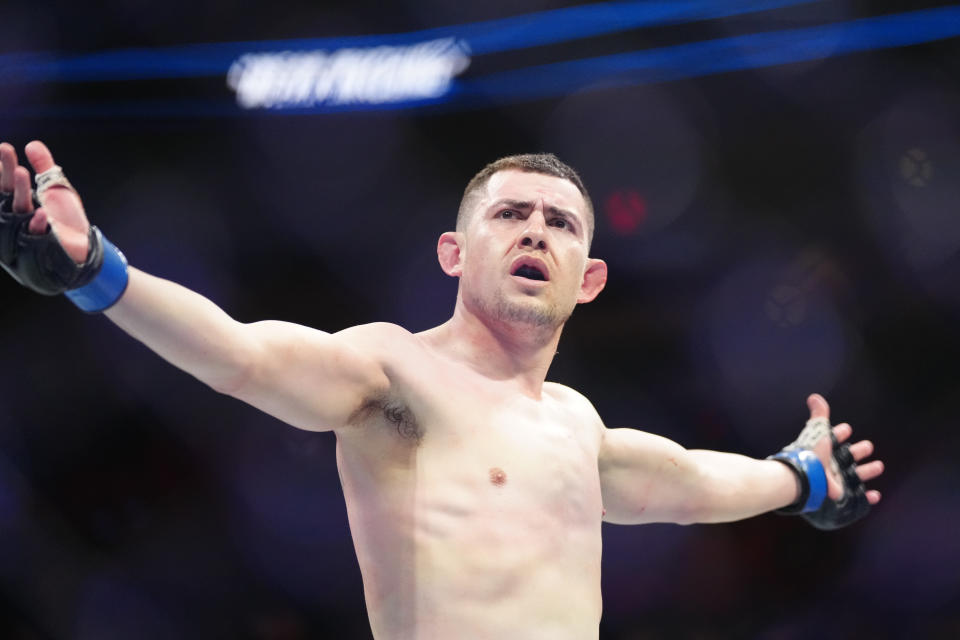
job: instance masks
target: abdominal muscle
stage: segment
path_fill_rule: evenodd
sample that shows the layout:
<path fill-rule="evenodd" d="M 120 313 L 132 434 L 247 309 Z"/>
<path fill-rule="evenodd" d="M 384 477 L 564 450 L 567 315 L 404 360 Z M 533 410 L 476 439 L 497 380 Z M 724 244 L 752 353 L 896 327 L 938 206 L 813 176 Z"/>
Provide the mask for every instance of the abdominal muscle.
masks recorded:
<path fill-rule="evenodd" d="M 428 433 L 421 444 L 409 445 L 388 436 L 378 443 L 361 434 L 338 438 L 338 458 L 352 534 L 363 578 L 367 606 L 373 632 L 378 640 L 495 638 L 503 639 L 581 639 L 597 637 L 600 614 L 601 503 L 595 453 L 562 430 L 511 438 L 508 448 L 495 431 L 475 439 L 468 428 L 445 434 Z"/>

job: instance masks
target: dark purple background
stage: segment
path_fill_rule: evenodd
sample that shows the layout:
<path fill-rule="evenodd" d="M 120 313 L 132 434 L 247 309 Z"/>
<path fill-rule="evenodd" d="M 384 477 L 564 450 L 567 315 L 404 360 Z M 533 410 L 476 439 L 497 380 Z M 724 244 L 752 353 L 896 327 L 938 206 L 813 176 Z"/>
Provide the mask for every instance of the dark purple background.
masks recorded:
<path fill-rule="evenodd" d="M 730 525 L 605 527 L 603 638 L 957 637 L 960 633 L 960 503 L 957 465 L 960 337 L 960 48 L 952 41 L 645 87 L 588 90 L 559 99 L 452 112 L 373 112 L 333 115 L 147 118 L 9 116 L 15 104 L 101 104 L 153 90 L 149 83 L 13 87 L 0 96 L 0 137 L 18 145 L 42 137 L 82 194 L 89 215 L 137 266 L 202 292 L 240 320 L 284 319 L 328 330 L 384 319 L 418 331 L 446 320 L 457 286 L 435 264 L 435 237 L 452 227 L 461 189 L 482 164 L 508 153 L 550 149 L 581 170 L 599 212 L 593 253 L 612 267 L 607 291 L 570 321 L 550 376 L 587 394 L 609 426 L 637 426 L 687 445 L 764 456 L 793 439 L 807 417 L 804 397 L 817 390 L 831 401 L 835 418 L 875 441 L 889 471 L 876 484 L 885 500 L 867 520 L 840 532 L 822 534 L 796 519 L 766 516 Z M 366 638 L 369 632 L 334 460 L 334 436 L 298 431 L 205 387 L 161 360 L 100 317 L 83 315 L 62 298 L 42 299 L 3 277 L 0 287 L 0 633 L 3 638 Z M 47 12 L 5 3 L 0 50 L 81 52 L 199 42 L 397 32 L 545 9 L 549 2 L 398 3 L 386 13 L 376 4 L 282 2 L 241 12 L 231 3 L 192 3 L 190 7 L 118 2 L 96 14 L 76 2 Z M 660 29 L 579 43 L 578 56 L 903 10 L 918 3 L 834 2 L 776 17 L 719 21 L 686 30 Z M 206 83 L 163 81 L 158 92 L 211 92 Z"/>

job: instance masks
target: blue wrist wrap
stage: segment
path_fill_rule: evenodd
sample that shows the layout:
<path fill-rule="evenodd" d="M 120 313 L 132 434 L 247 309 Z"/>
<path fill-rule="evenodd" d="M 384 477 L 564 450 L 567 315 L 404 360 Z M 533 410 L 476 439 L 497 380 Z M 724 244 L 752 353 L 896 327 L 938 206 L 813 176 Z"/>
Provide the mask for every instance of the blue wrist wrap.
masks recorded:
<path fill-rule="evenodd" d="M 99 272 L 92 281 L 81 287 L 66 291 L 65 295 L 78 307 L 84 311 L 93 313 L 103 311 L 115 304 L 124 293 L 128 283 L 127 260 L 121 251 L 94 228 L 95 233 L 101 237 L 103 251 L 103 261 Z"/>
<path fill-rule="evenodd" d="M 801 492 L 797 502 L 782 511 L 789 513 L 806 513 L 817 511 L 822 505 L 827 496 L 827 480 L 825 471 L 819 458 L 811 451 L 807 449 L 792 449 L 779 452 L 769 458 L 780 461 L 791 467 L 797 474 L 801 484 Z"/>

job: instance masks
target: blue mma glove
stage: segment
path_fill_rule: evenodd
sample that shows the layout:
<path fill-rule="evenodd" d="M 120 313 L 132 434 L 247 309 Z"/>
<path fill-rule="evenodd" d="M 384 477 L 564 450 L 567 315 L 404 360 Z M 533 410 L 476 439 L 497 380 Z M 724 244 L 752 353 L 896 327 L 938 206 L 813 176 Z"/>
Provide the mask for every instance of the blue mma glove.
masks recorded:
<path fill-rule="evenodd" d="M 42 295 L 57 295 L 64 292 L 80 309 L 91 312 L 103 311 L 111 306 L 122 296 L 127 284 L 127 263 L 122 253 L 104 237 L 96 227 L 90 226 L 88 257 L 80 265 L 67 255 L 51 226 L 42 234 L 32 234 L 27 230 L 34 213 L 17 213 L 12 210 L 13 194 L 0 192 L 0 265 L 20 284 Z M 35 191 L 32 195 L 35 209 L 41 204 Z"/>
<path fill-rule="evenodd" d="M 809 420 L 797 440 L 769 458 L 785 464 L 795 472 L 800 486 L 800 497 L 792 504 L 775 512 L 790 515 L 799 514 L 818 529 L 831 530 L 846 526 L 862 518 L 869 512 L 870 506 L 865 494 L 865 488 L 855 469 L 855 462 L 847 444 L 839 445 L 826 418 L 814 418 Z M 827 484 L 826 473 L 819 459 L 813 451 L 814 445 L 827 435 L 831 438 L 832 450 L 831 470 L 842 479 L 844 492 L 841 500 L 833 501 L 827 495 Z"/>

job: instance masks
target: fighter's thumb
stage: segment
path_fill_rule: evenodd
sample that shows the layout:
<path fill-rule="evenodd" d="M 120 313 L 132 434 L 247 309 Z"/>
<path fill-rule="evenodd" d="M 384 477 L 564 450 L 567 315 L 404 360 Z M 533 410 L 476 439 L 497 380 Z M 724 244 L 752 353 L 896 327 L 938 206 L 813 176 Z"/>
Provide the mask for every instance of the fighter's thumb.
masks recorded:
<path fill-rule="evenodd" d="M 27 144 L 25 148 L 25 153 L 35 172 L 40 173 L 46 171 L 55 165 L 51 152 L 43 142 L 35 140 Z"/>
<path fill-rule="evenodd" d="M 821 395 L 814 393 L 809 396 L 807 400 L 807 404 L 811 414 L 811 419 L 823 417 L 829 420 L 830 414 L 830 408 L 828 403 Z"/>

